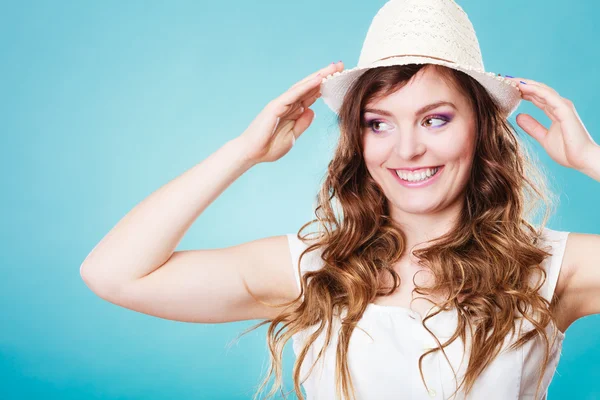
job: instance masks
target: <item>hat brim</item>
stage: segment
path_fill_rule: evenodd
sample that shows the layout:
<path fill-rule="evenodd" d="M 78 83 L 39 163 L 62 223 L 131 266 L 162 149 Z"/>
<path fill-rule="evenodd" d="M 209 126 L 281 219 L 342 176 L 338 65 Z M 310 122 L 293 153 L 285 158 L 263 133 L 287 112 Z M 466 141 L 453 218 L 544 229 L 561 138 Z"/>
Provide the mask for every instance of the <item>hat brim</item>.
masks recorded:
<path fill-rule="evenodd" d="M 421 56 L 403 56 L 399 57 L 391 57 L 376 62 L 368 66 L 356 67 L 331 74 L 323 78 L 321 84 L 321 99 L 337 114 L 342 104 L 344 97 L 353 82 L 369 69 L 385 66 L 412 64 L 436 64 L 462 71 L 475 79 L 482 84 L 498 104 L 504 116 L 507 118 L 517 109 L 522 99 L 520 92 L 515 82 L 492 72 L 488 72 L 471 67 L 442 60 Z"/>

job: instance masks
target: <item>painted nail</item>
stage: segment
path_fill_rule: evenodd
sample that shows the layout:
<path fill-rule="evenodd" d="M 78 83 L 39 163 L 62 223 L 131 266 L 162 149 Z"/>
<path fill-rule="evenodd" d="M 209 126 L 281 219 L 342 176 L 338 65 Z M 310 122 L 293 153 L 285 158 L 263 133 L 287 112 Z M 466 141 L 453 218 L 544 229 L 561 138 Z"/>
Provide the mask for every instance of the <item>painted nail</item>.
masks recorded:
<path fill-rule="evenodd" d="M 527 84 L 526 82 L 520 81 L 520 83 Z"/>
<path fill-rule="evenodd" d="M 508 75 L 504 75 L 509 78 L 513 78 L 515 77 Z"/>

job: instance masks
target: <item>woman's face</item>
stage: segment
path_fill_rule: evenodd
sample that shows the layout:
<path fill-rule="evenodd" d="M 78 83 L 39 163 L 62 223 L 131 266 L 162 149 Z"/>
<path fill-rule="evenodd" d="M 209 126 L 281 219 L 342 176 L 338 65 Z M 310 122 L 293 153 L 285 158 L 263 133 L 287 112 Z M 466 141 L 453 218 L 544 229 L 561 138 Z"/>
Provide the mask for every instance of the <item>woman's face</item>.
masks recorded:
<path fill-rule="evenodd" d="M 441 76 L 432 68 L 424 68 L 401 89 L 385 98 L 366 104 L 363 120 L 363 155 L 368 171 L 384 192 L 395 213 L 427 214 L 440 212 L 458 199 L 469 179 L 475 144 L 475 117 L 467 99 L 457 90 L 445 83 Z M 412 169 L 419 168 L 411 174 L 413 179 L 432 172 L 422 167 L 441 167 L 434 175 L 420 182 L 407 182 L 401 178 L 410 178 Z M 452 104 L 433 105 L 439 102 L 447 102 Z"/>

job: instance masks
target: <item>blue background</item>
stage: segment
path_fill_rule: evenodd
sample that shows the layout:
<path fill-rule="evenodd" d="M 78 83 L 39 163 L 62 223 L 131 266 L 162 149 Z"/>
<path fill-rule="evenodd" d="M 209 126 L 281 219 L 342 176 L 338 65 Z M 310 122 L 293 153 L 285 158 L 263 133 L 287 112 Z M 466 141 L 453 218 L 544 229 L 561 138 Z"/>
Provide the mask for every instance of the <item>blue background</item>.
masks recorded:
<path fill-rule="evenodd" d="M 3 220 L 0 283 L 2 326 L 0 330 L 0 399 L 248 399 L 267 369 L 266 326 L 232 342 L 238 334 L 257 321 L 222 324 L 190 324 L 160 319 L 115 306 L 92 293 L 79 276 L 79 266 L 98 241 L 137 203 L 217 150 L 225 142 L 238 136 L 267 102 L 310 73 L 333 61 L 344 60 L 347 69 L 355 66 L 367 28 L 384 1 L 334 0 L 328 1 L 116 1 L 13 1 L 0 4 L 1 155 Z M 477 30 L 487 71 L 540 80 L 574 102 L 591 135 L 600 143 L 600 124 L 597 117 L 599 78 L 597 74 L 600 2 L 594 1 L 507 0 L 501 1 L 459 0 Z M 274 164 L 259 165 L 247 172 L 198 218 L 177 249 L 225 247 L 258 238 L 294 232 L 313 215 L 313 202 L 337 137 L 334 115 L 320 99 L 313 107 L 317 117 L 289 154 Z M 567 332 L 560 363 L 550 390 L 550 398 L 599 399 L 600 395 L 600 317 L 594 316 L 577 321 Z M 561 203 L 549 226 L 558 230 L 600 233 L 600 184 L 579 172 L 556 165 L 535 142 L 535 152 L 554 178 L 554 188 L 560 192 Z M 523 102 L 517 112 L 530 113 L 548 127 L 549 119 L 531 103 Z M 292 344 L 286 348 L 285 384 L 291 390 Z"/>

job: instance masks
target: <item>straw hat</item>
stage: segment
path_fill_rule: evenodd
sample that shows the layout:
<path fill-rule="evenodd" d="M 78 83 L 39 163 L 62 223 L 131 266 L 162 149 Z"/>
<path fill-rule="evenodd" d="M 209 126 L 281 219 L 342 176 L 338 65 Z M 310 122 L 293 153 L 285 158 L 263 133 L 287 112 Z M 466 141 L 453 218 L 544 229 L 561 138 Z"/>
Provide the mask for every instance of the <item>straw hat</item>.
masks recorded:
<path fill-rule="evenodd" d="M 357 67 L 330 74 L 322 79 L 321 92 L 323 101 L 337 114 L 346 93 L 354 81 L 369 69 L 384 66 L 412 64 L 436 64 L 462 71 L 480 82 L 498 103 L 505 117 L 510 116 L 517 108 L 521 100 L 521 95 L 516 83 L 497 74 L 485 71 L 479 43 L 474 28 L 467 15 L 459 5 L 452 0 L 389 0 L 377 13 L 372 21 L 363 44 Z"/>

